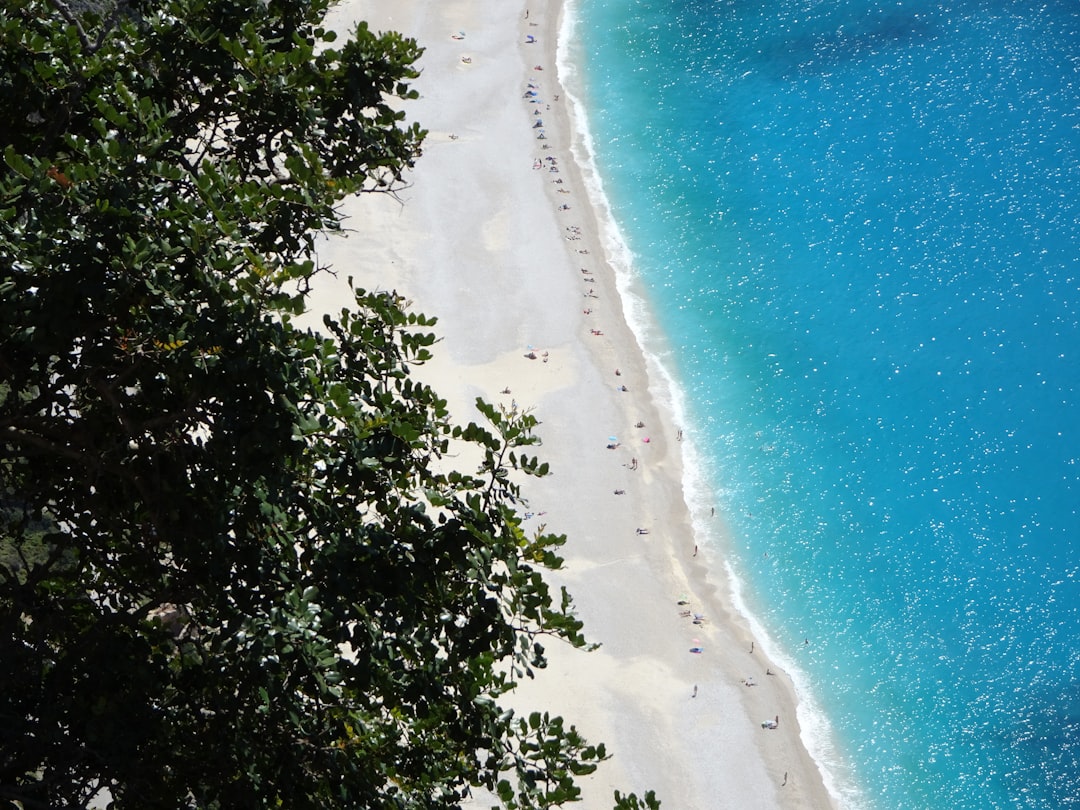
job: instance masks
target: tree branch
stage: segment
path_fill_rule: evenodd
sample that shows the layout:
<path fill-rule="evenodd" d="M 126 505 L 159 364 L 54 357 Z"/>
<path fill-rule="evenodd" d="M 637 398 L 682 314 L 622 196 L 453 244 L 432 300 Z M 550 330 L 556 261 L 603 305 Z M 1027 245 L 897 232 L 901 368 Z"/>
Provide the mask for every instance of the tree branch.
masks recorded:
<path fill-rule="evenodd" d="M 88 54 L 94 52 L 84 29 L 79 21 L 67 6 L 62 0 L 48 0 L 57 12 L 71 25 L 76 29 L 81 43 Z"/>

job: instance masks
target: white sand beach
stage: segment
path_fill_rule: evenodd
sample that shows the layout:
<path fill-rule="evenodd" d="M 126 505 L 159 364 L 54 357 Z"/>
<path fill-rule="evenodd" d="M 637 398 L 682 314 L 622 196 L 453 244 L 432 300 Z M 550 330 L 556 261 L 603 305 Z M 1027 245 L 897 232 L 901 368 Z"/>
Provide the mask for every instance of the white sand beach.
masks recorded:
<path fill-rule="evenodd" d="M 626 323 L 612 268 L 607 264 L 598 220 L 571 154 L 572 112 L 558 81 L 555 58 L 561 3 L 518 0 L 345 0 L 330 17 L 340 31 L 362 18 L 377 30 L 397 30 L 426 46 L 416 87 L 422 98 L 407 105 L 408 115 L 430 131 L 423 155 L 399 199 L 372 194 L 346 204 L 348 234 L 322 243 L 320 258 L 368 289 L 394 289 L 413 301 L 413 309 L 438 317 L 437 359 L 421 371 L 461 422 L 477 419 L 474 398 L 531 409 L 541 422 L 539 453 L 553 474 L 526 487 L 533 515 L 524 524 L 567 534 L 566 567 L 550 579 L 570 588 L 589 639 L 603 646 L 592 654 L 552 645 L 550 667 L 514 697 L 515 705 L 562 714 L 592 741 L 604 741 L 612 758 L 582 782 L 584 808 L 612 807 L 612 792 L 654 789 L 665 808 L 829 808 L 835 806 L 800 738 L 792 683 L 758 648 L 746 622 L 734 612 L 719 551 L 696 542 L 682 488 L 682 426 L 657 405 L 639 343 Z M 312 312 L 337 311 L 349 304 L 342 285 L 327 278 L 315 293 Z M 778 729 L 761 727 L 777 717 Z"/>

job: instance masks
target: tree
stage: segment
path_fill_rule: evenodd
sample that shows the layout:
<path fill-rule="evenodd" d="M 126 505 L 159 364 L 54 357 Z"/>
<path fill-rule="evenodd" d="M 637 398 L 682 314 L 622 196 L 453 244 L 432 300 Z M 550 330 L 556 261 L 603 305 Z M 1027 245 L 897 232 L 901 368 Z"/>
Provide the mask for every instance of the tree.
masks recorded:
<path fill-rule="evenodd" d="M 414 96 L 416 42 L 360 24 L 341 47 L 322 25 L 328 0 L 118 0 L 75 6 L 60 0 L 10 0 L 0 13 L 0 100 L 8 122 L 0 187 L 0 716 L 0 798 L 13 807 L 84 807 L 110 798 L 116 807 L 455 808 L 474 785 L 492 789 L 506 807 L 544 807 L 576 798 L 574 780 L 606 756 L 554 716 L 505 712 L 497 699 L 544 662 L 544 636 L 585 645 L 567 595 L 551 593 L 541 569 L 558 567 L 561 536 L 524 533 L 516 514 L 521 476 L 546 474 L 546 466 L 529 454 L 536 418 L 478 403 L 488 424 L 453 425 L 442 400 L 409 371 L 430 356 L 433 321 L 410 311 L 396 295 L 355 289 L 356 308 L 326 320 L 321 334 L 294 325 L 316 267 L 313 235 L 340 227 L 336 206 L 347 194 L 397 187 L 418 154 L 423 135 L 394 106 Z M 451 470 L 447 452 L 461 444 L 477 447 L 478 471 Z M 616 796 L 617 807 L 657 806 L 654 799 Z"/>

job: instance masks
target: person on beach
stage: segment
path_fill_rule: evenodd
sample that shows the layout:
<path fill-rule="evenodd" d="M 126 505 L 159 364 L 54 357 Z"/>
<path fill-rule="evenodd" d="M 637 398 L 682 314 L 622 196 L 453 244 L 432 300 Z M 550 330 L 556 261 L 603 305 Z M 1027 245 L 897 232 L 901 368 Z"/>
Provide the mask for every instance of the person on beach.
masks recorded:
<path fill-rule="evenodd" d="M 649 530 L 645 528 L 637 528 L 635 532 L 639 535 L 645 535 L 649 534 Z"/>

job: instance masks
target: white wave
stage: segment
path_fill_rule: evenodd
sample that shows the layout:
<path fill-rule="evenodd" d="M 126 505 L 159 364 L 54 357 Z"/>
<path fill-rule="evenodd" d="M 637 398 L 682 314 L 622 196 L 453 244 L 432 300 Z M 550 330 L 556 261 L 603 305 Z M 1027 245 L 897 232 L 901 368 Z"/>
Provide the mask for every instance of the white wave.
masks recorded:
<path fill-rule="evenodd" d="M 586 91 L 573 51 L 579 10 L 577 1 L 567 0 L 558 37 L 556 63 L 560 84 L 568 102 L 572 127 L 571 152 L 580 170 L 589 199 L 597 217 L 603 249 L 613 271 L 626 322 L 634 334 L 643 353 L 650 382 L 650 393 L 659 407 L 670 415 L 673 424 L 683 426 L 685 439 L 680 445 L 684 495 L 692 518 L 694 535 L 703 545 L 721 548 L 723 544 L 711 518 L 717 484 L 709 478 L 707 463 L 694 440 L 688 414 L 685 392 L 672 370 L 671 351 L 650 310 L 635 269 L 635 258 L 613 214 L 598 167 L 585 99 Z M 807 676 L 750 611 L 742 595 L 742 582 L 726 560 L 725 573 L 730 583 L 733 607 L 747 622 L 762 651 L 789 675 L 796 693 L 796 709 L 803 745 L 817 764 L 826 788 L 841 809 L 856 810 L 865 805 L 850 769 L 838 756 L 831 724 L 812 693 Z"/>

